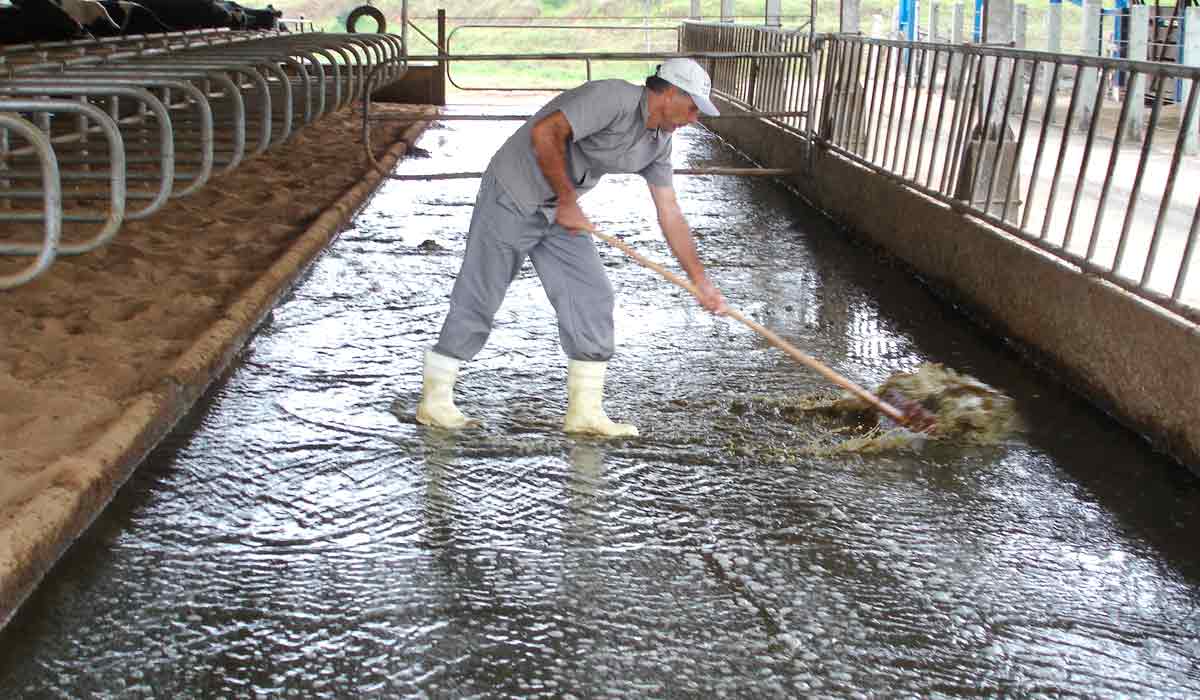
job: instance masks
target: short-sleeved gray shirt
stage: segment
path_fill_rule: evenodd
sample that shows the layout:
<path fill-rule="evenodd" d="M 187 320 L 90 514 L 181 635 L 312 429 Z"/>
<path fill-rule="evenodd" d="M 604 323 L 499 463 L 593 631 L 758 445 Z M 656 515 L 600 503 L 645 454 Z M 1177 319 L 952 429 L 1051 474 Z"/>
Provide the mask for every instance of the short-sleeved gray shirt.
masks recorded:
<path fill-rule="evenodd" d="M 531 132 L 534 124 L 557 111 L 562 111 L 571 126 L 573 134 L 566 153 L 567 171 L 580 195 L 592 188 L 605 173 L 639 173 L 651 185 L 668 186 L 672 184 L 671 133 L 646 128 L 647 110 L 647 89 L 619 79 L 593 81 L 560 94 L 543 107 L 503 144 L 491 160 L 488 171 L 523 214 L 528 215 L 540 209 L 551 222 L 556 208 L 556 195 L 540 169 L 533 149 Z"/>

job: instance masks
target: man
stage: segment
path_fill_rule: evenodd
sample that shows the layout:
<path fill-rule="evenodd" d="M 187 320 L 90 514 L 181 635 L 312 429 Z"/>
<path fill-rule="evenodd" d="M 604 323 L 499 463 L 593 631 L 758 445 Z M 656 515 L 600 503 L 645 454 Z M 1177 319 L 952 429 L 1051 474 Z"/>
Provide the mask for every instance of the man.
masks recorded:
<path fill-rule="evenodd" d="M 592 238 L 582 233 L 596 230 L 577 202 L 605 173 L 637 173 L 646 178 L 661 228 L 671 250 L 699 292 L 699 302 L 712 313 L 724 312 L 724 298 L 707 277 L 672 186 L 671 137 L 676 128 L 696 122 L 701 112 L 714 116 L 719 113 L 710 100 L 710 78 L 697 62 L 675 57 L 664 62 L 642 87 L 620 80 L 593 81 L 558 95 L 534 115 L 497 151 L 483 175 L 472 218 L 464 260 L 451 294 L 450 307 L 437 344 L 425 354 L 422 397 L 416 412 L 421 424 L 454 429 L 471 423 L 453 403 L 453 388 L 462 362 L 472 359 L 488 339 L 494 315 L 528 255 L 557 314 L 560 340 L 568 359 L 568 404 L 564 430 L 610 436 L 637 436 L 636 426 L 611 421 L 601 407 L 606 366 L 614 351 L 613 315 L 614 295 Z"/>

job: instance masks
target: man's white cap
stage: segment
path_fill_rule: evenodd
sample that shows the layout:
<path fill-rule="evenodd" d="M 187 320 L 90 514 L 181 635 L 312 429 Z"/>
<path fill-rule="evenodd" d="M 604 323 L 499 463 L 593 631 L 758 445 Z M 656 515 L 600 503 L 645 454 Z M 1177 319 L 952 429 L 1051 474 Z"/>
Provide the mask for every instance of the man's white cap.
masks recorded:
<path fill-rule="evenodd" d="M 719 111 L 710 100 L 711 80 L 705 70 L 694 60 L 690 58 L 672 58 L 659 65 L 656 76 L 670 83 L 685 92 L 691 97 L 702 113 L 711 116 L 719 116 Z"/>

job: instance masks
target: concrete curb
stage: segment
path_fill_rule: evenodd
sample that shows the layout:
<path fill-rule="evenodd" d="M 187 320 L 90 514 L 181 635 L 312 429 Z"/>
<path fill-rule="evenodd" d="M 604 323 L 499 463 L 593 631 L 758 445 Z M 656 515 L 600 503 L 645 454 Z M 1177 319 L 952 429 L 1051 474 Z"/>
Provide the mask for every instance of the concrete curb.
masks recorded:
<path fill-rule="evenodd" d="M 215 323 L 184 352 L 155 387 L 134 398 L 119 418 L 86 450 L 61 458 L 44 470 L 41 485 L 0 530 L 0 628 L 6 625 L 52 567 L 103 510 L 137 467 L 190 409 L 241 350 L 262 321 L 374 193 L 385 177 L 375 170 L 370 170 L 321 214 L 271 266 L 229 306 Z M 392 145 L 378 162 L 387 171 L 401 158 L 428 122 L 416 122 L 405 130 L 402 140 Z"/>

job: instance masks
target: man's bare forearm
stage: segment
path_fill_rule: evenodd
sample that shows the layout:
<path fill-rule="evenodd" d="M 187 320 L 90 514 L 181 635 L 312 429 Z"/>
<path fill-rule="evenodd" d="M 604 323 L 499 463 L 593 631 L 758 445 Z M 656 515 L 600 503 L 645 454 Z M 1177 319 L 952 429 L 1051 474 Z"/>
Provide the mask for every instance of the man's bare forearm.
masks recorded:
<path fill-rule="evenodd" d="M 704 267 L 699 258 L 689 226 L 679 206 L 673 188 L 668 186 L 650 186 L 650 192 L 656 208 L 659 225 L 672 253 L 690 279 L 698 284 L 705 279 Z"/>
<path fill-rule="evenodd" d="M 671 251 L 691 281 L 698 283 L 705 278 L 704 267 L 699 258 L 694 241 L 687 223 L 682 215 L 673 215 L 668 213 L 659 217 L 659 223 Z"/>
<path fill-rule="evenodd" d="M 577 193 L 573 183 L 567 173 L 566 153 L 567 143 L 571 136 L 570 124 L 561 112 L 555 112 L 534 125 L 531 136 L 536 160 L 544 176 L 561 203 L 577 202 Z"/>

